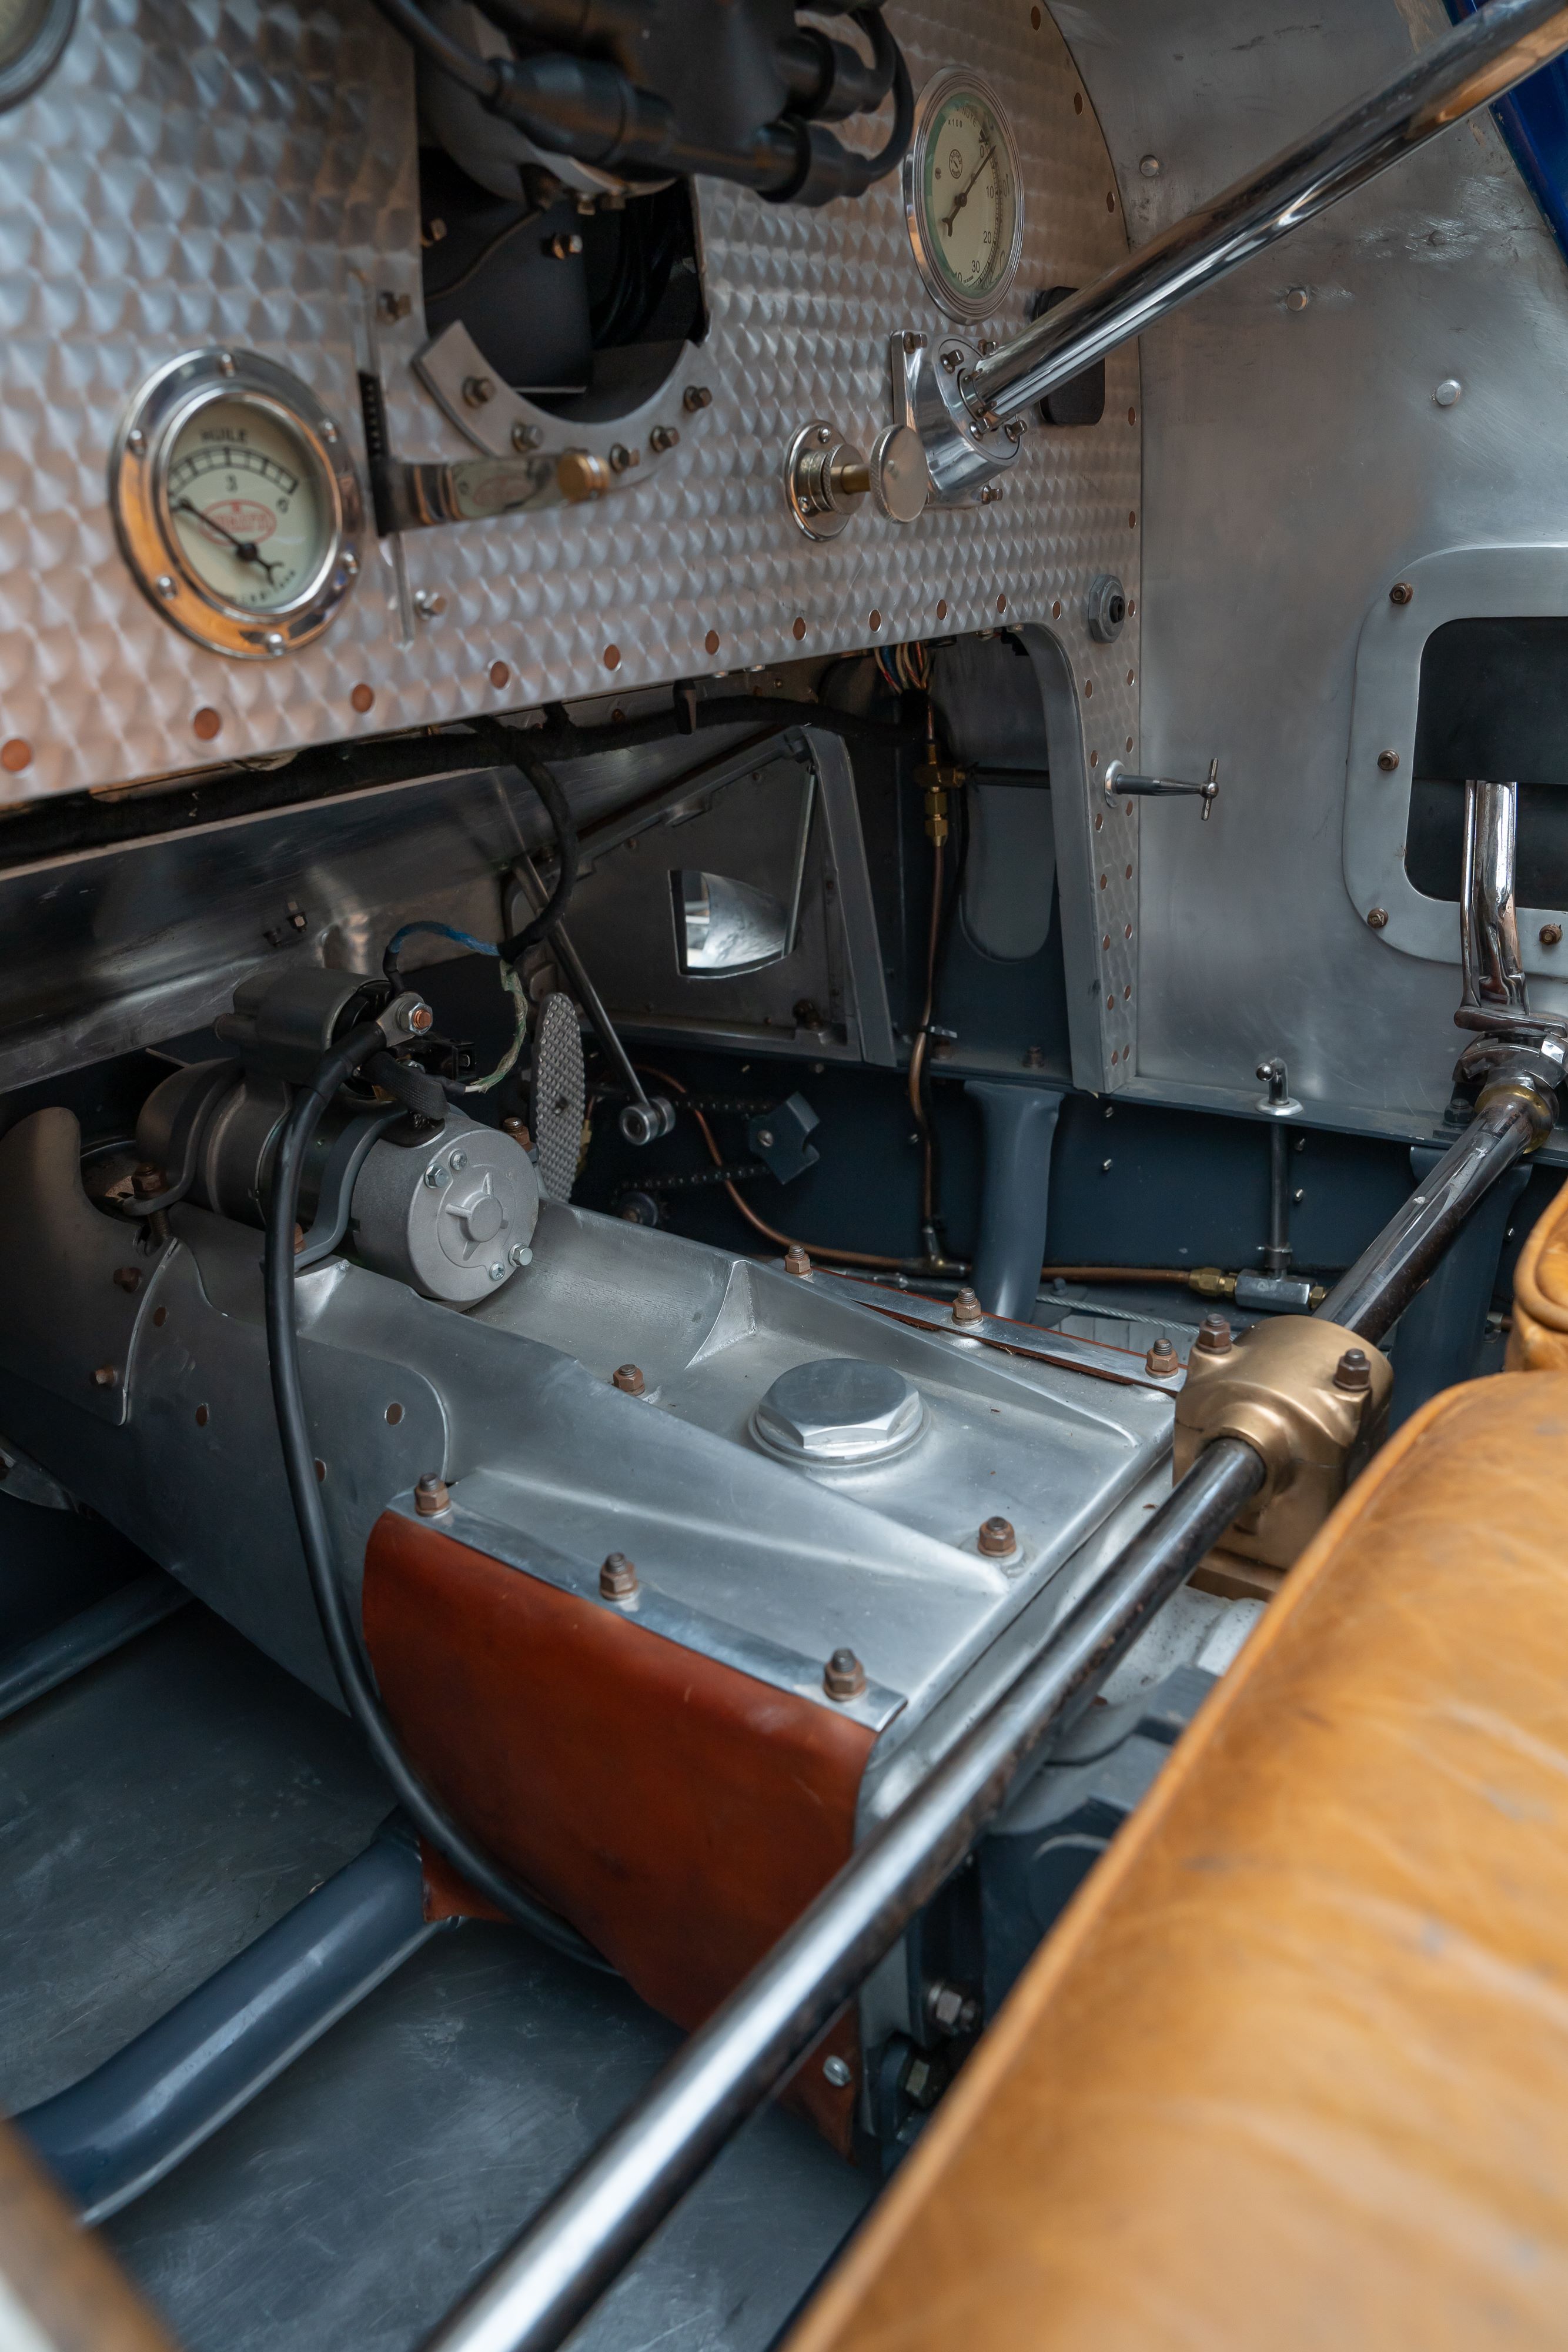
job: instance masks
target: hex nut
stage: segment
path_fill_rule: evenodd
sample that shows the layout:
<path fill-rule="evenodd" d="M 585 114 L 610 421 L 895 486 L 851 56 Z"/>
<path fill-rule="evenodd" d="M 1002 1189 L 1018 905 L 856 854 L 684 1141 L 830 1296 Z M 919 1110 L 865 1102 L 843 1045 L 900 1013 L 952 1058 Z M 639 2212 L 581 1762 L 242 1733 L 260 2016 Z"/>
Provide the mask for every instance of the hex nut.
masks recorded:
<path fill-rule="evenodd" d="M 450 1492 L 444 1479 L 435 1474 L 424 1474 L 418 1479 L 414 1490 L 415 1507 L 418 1514 L 426 1517 L 441 1516 L 451 1508 Z"/>
<path fill-rule="evenodd" d="M 166 1189 L 166 1181 L 163 1170 L 152 1163 L 142 1163 L 136 1168 L 131 1177 L 131 1190 L 138 1199 L 146 1199 L 154 1196 Z"/>
<path fill-rule="evenodd" d="M 683 396 L 683 404 L 687 413 L 695 413 L 710 405 L 712 401 L 712 391 L 705 386 L 692 385 L 687 387 Z"/>
<path fill-rule="evenodd" d="M 1206 1354 L 1220 1355 L 1229 1352 L 1233 1344 L 1232 1331 L 1228 1318 L 1216 1314 L 1209 1314 L 1204 1318 L 1198 1330 L 1197 1346 Z"/>
<path fill-rule="evenodd" d="M 645 1393 L 646 1382 L 642 1370 L 634 1364 L 627 1363 L 617 1368 L 612 1375 L 612 1384 L 618 1391 L 632 1396 L 640 1397 Z"/>
<path fill-rule="evenodd" d="M 619 1601 L 630 1600 L 639 1590 L 639 1579 L 634 1564 L 622 1553 L 616 1551 L 609 1554 L 601 1567 L 599 1578 L 600 1592 L 604 1599 Z"/>
<path fill-rule="evenodd" d="M 926 2014 L 933 2027 L 945 2036 L 972 2033 L 979 2021 L 979 2006 L 976 2000 L 950 1982 L 938 1979 L 928 1987 L 925 1998 Z"/>
<path fill-rule="evenodd" d="M 1414 588 L 1410 583 L 1402 581 L 1392 585 L 1389 593 L 1390 602 L 1397 606 L 1406 606 L 1413 601 Z"/>
<path fill-rule="evenodd" d="M 982 1555 L 992 1558 L 1006 1557 L 1018 1549 L 1015 1529 L 1009 1520 L 999 1516 L 993 1516 L 982 1523 L 977 1534 L 977 1547 Z"/>
<path fill-rule="evenodd" d="M 823 1687 L 828 1696 L 836 1701 L 844 1702 L 864 1692 L 867 1679 L 863 1666 L 855 1654 L 846 1646 L 833 1651 L 823 1671 Z"/>
<path fill-rule="evenodd" d="M 1386 749 L 1378 754 L 1376 765 L 1383 772 L 1391 773 L 1397 770 L 1400 764 L 1400 755 L 1396 750 Z"/>
<path fill-rule="evenodd" d="M 1370 1391 L 1372 1378 L 1371 1362 L 1364 1349 L 1354 1347 L 1343 1351 L 1337 1363 L 1333 1376 L 1333 1386 L 1351 1394 Z"/>
<path fill-rule="evenodd" d="M 1164 1378 L 1174 1376 L 1179 1368 L 1179 1359 L 1174 1344 L 1166 1338 L 1161 1338 L 1151 1346 L 1145 1359 L 1145 1370 L 1153 1376 Z"/>
<path fill-rule="evenodd" d="M 812 1272 L 812 1262 L 807 1251 L 798 1244 L 791 1244 L 785 1252 L 784 1265 L 786 1272 L 791 1276 L 804 1277 Z"/>
<path fill-rule="evenodd" d="M 977 1294 L 972 1288 L 966 1286 L 959 1289 L 954 1300 L 951 1312 L 953 1323 L 961 1326 L 971 1326 L 984 1319 L 984 1311 Z"/>

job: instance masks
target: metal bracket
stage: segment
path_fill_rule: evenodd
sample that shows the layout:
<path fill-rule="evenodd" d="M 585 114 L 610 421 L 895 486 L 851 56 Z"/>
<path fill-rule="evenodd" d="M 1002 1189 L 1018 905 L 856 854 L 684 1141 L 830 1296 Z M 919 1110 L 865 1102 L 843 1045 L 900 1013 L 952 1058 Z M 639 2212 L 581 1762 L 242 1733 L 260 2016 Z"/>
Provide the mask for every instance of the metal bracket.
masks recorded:
<path fill-rule="evenodd" d="M 928 505 L 938 508 L 967 508 L 992 503 L 1003 494 L 998 478 L 1017 461 L 1025 430 L 1020 419 L 1005 428 L 991 430 L 968 411 L 959 390 L 961 379 L 979 355 L 973 346 L 953 336 L 942 337 L 934 352 L 925 333 L 907 330 L 892 335 L 889 345 L 893 422 L 914 432 L 921 443 L 930 484 Z"/>

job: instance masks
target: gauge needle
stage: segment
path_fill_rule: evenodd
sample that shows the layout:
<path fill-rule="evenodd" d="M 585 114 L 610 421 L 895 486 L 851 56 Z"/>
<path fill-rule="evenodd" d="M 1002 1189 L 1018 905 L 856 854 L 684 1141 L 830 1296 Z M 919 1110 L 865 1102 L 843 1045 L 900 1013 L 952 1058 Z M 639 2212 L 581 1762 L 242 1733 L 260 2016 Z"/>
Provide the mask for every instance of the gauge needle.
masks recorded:
<path fill-rule="evenodd" d="M 967 202 L 968 195 L 993 152 L 992 145 L 988 142 L 982 148 L 973 172 L 956 197 L 947 215 L 942 224 L 944 234 L 950 234 L 957 215 Z"/>
<path fill-rule="evenodd" d="M 172 510 L 188 515 L 229 541 L 239 561 L 258 565 L 266 571 L 270 580 L 279 565 L 261 556 L 256 542 L 244 541 L 196 508 L 191 501 L 182 499 L 172 502 Z"/>

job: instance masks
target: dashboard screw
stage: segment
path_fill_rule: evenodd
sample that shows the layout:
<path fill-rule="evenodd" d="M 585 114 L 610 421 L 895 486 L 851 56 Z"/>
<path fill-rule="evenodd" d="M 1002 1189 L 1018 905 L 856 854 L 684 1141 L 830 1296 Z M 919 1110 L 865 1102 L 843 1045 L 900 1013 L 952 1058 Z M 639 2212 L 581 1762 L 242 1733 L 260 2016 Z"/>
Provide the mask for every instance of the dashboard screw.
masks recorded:
<path fill-rule="evenodd" d="M 847 2088 L 853 2080 L 852 2070 L 844 2059 L 837 2055 L 831 2055 L 823 2063 L 822 2072 L 824 2079 L 833 2087 L 839 2089 Z"/>

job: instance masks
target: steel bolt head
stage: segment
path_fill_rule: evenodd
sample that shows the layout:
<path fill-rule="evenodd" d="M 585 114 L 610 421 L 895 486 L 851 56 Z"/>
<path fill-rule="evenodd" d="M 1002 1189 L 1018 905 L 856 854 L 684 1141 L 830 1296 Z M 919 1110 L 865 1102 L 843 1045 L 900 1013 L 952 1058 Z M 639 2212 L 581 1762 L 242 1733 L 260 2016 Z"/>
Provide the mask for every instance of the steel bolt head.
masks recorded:
<path fill-rule="evenodd" d="M 967 1286 L 959 1289 L 954 1300 L 952 1310 L 952 1321 L 958 1325 L 972 1325 L 984 1319 L 984 1311 L 977 1294 L 972 1288 Z"/>
<path fill-rule="evenodd" d="M 626 1601 L 635 1594 L 639 1587 L 639 1579 L 634 1564 L 622 1553 L 615 1551 L 607 1556 L 600 1570 L 599 1583 L 601 1596 L 612 1601 Z"/>
<path fill-rule="evenodd" d="M 1333 1384 L 1340 1390 L 1353 1393 L 1363 1393 L 1370 1390 L 1372 1377 L 1370 1358 L 1362 1348 L 1353 1347 L 1343 1351 L 1337 1363 L 1333 1376 Z"/>
<path fill-rule="evenodd" d="M 982 1523 L 977 1534 L 977 1547 L 982 1555 L 993 1558 L 1007 1557 L 1018 1549 L 1015 1528 L 1009 1520 L 999 1516 L 993 1516 Z"/>
<path fill-rule="evenodd" d="M 802 1277 L 810 1274 L 812 1269 L 811 1260 L 807 1251 L 799 1244 L 791 1244 L 786 1251 L 784 1261 L 785 1271 L 790 1275 Z"/>
<path fill-rule="evenodd" d="M 646 1382 L 642 1370 L 634 1364 L 627 1363 L 616 1369 L 612 1375 L 612 1384 L 619 1391 L 631 1396 L 642 1396 L 645 1391 Z"/>
<path fill-rule="evenodd" d="M 444 1514 L 451 1508 L 450 1492 L 445 1483 L 437 1474 L 424 1474 L 418 1479 L 414 1490 L 415 1507 L 420 1516 L 433 1517 Z"/>
<path fill-rule="evenodd" d="M 1162 1378 L 1174 1376 L 1179 1367 L 1179 1360 L 1174 1344 L 1166 1338 L 1161 1338 L 1151 1346 L 1145 1359 L 1145 1369 L 1152 1375 Z"/>
<path fill-rule="evenodd" d="M 830 2056 L 823 2062 L 822 2072 L 824 2079 L 834 2088 L 841 2089 L 849 2086 L 853 2080 L 852 2070 L 844 2059 L 835 2054 Z"/>
<path fill-rule="evenodd" d="M 1220 1355 L 1229 1352 L 1233 1344 L 1231 1327 L 1227 1318 L 1217 1314 L 1210 1314 L 1204 1318 L 1198 1330 L 1197 1346 L 1204 1353 Z"/>
<path fill-rule="evenodd" d="M 831 1654 L 823 1671 L 823 1687 L 830 1698 L 841 1702 L 855 1697 L 864 1691 L 867 1680 L 863 1666 L 855 1653 L 847 1647 L 839 1647 Z"/>

